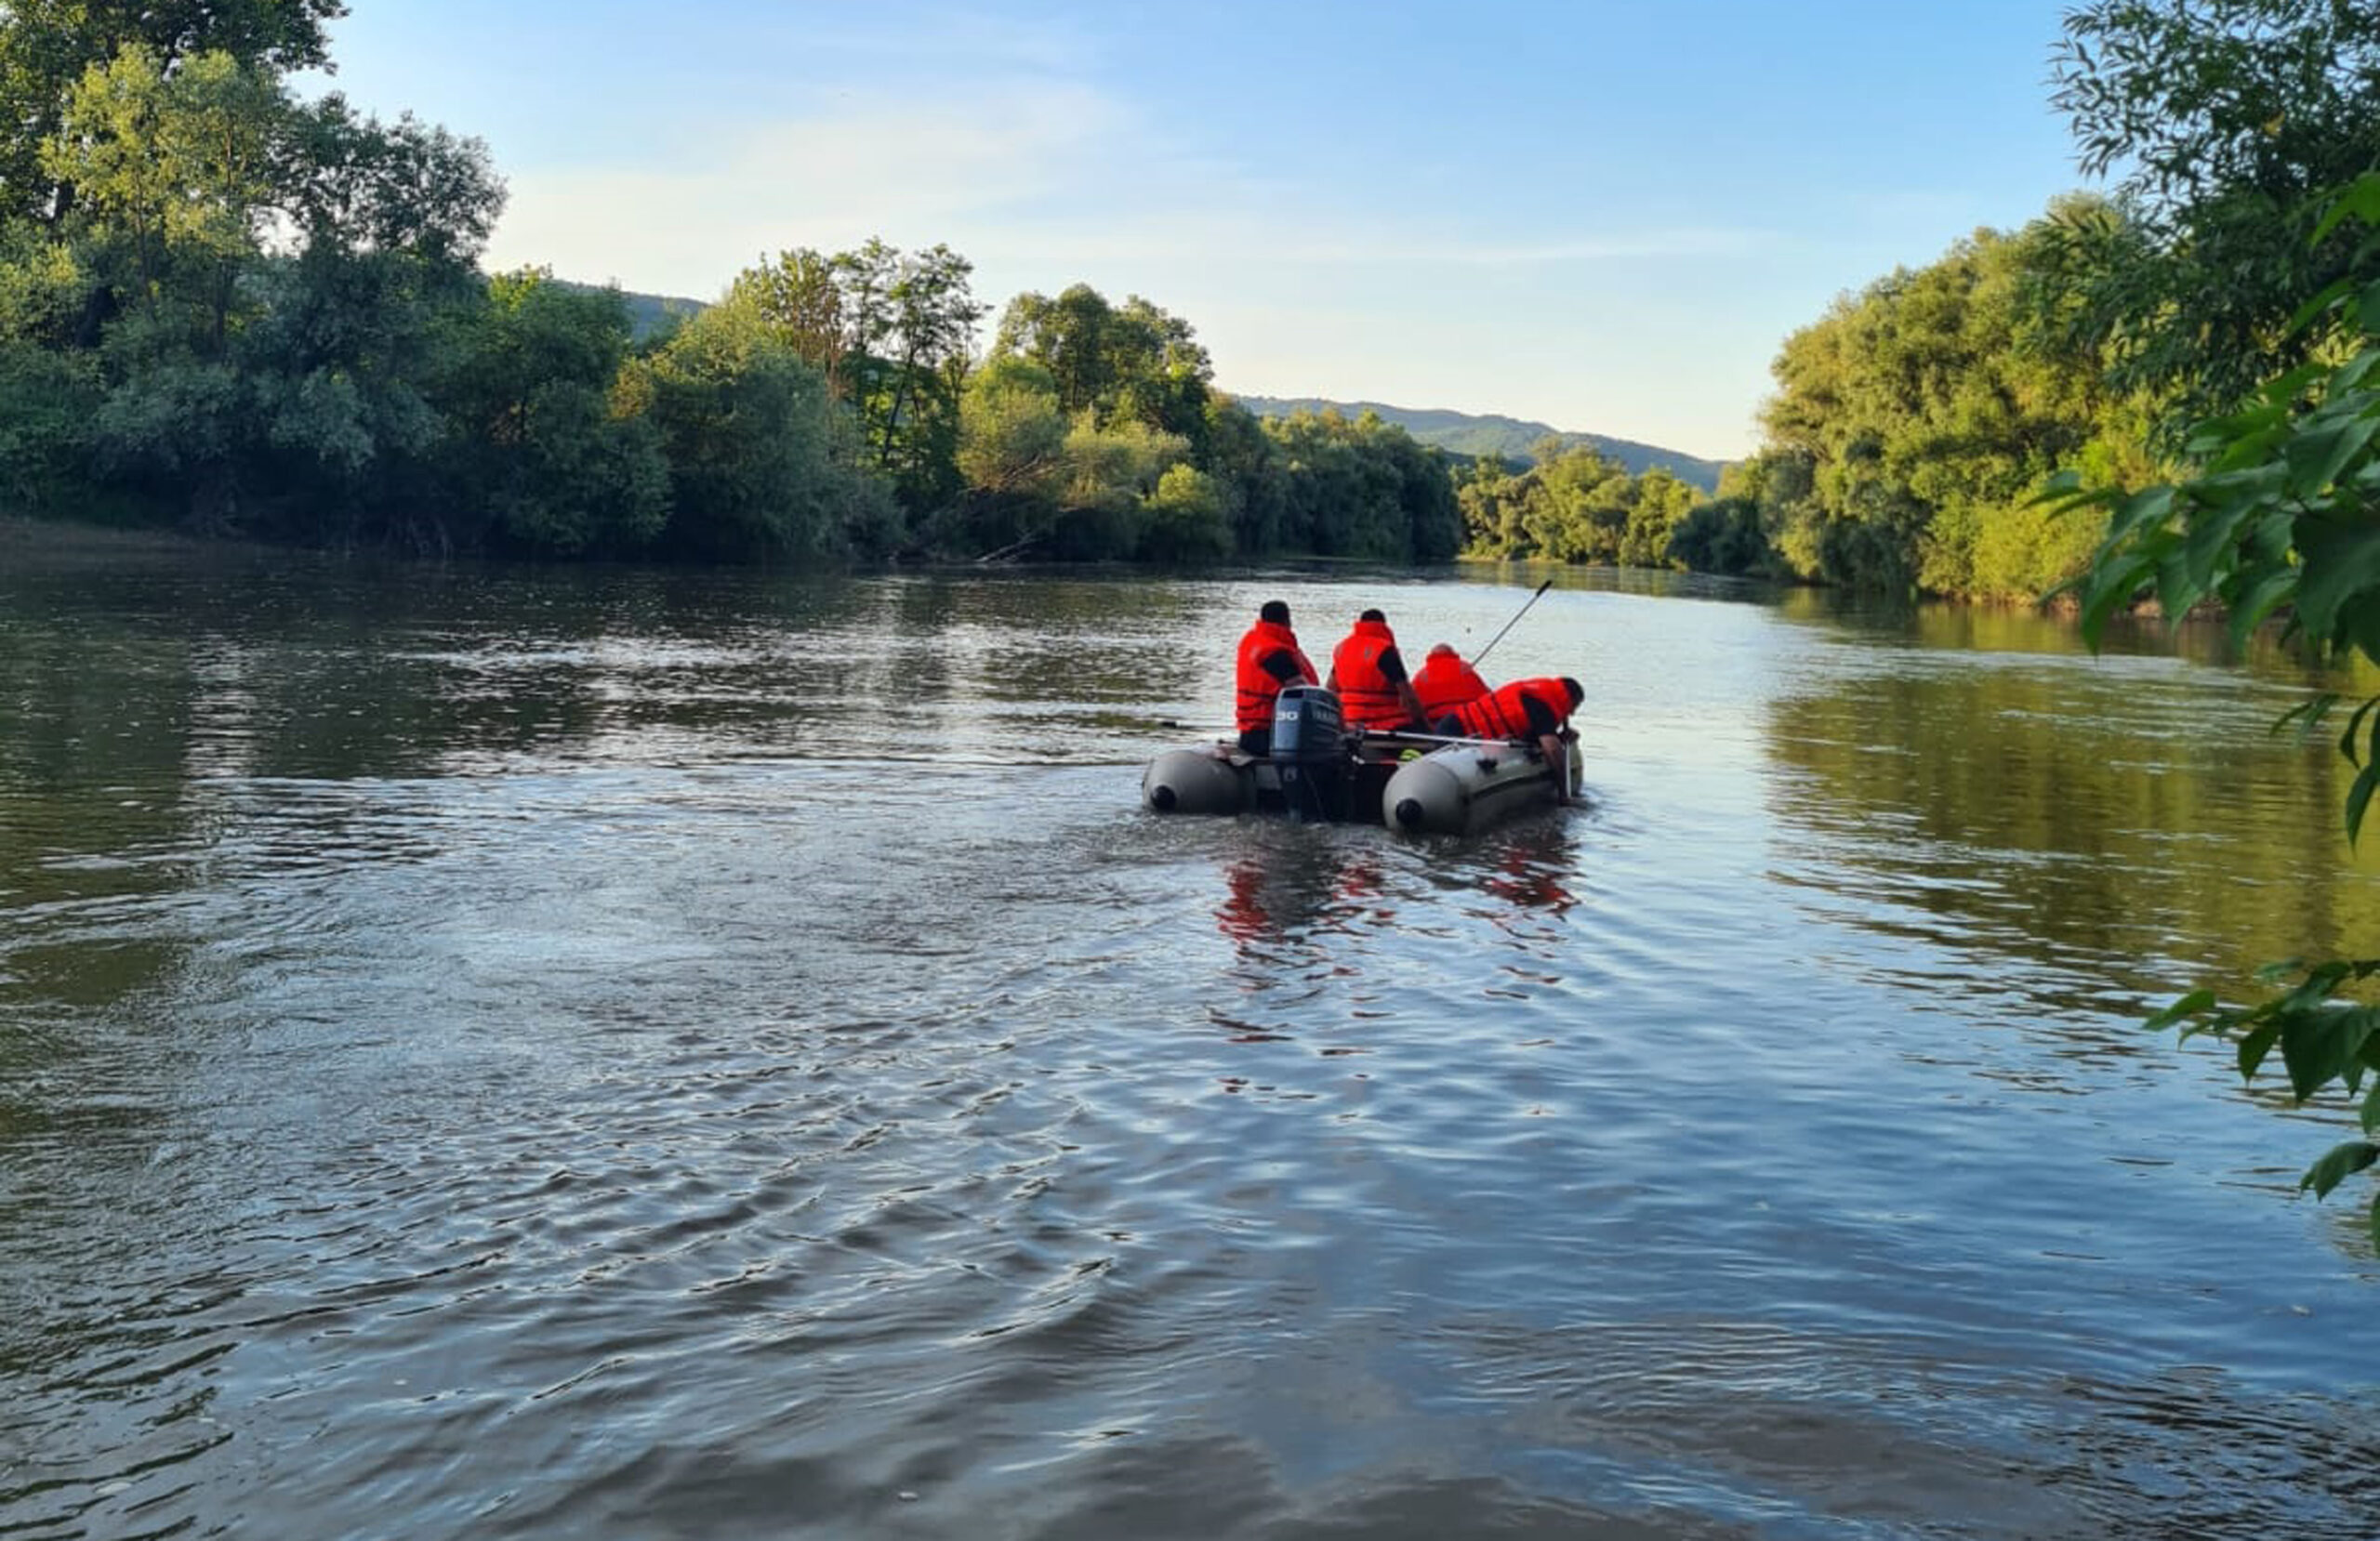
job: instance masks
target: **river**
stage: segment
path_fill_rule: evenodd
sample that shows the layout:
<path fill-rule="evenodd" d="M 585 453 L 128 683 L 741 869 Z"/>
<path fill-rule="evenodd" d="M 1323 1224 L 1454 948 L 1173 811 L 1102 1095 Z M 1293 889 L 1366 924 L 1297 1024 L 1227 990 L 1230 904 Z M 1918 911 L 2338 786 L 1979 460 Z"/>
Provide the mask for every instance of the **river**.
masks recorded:
<path fill-rule="evenodd" d="M 2370 943 L 2380 888 L 2343 850 L 2333 751 L 2265 732 L 2306 686 L 2284 658 L 2130 632 L 2095 659 L 2062 622 L 2001 612 L 1844 610 L 1820 597 L 1611 573 L 1567 573 L 1497 649 L 1486 672 L 1580 677 L 1588 804 L 1464 841 L 1142 812 L 1141 765 L 1230 707 L 1230 648 L 1261 599 L 1285 597 L 1317 655 L 1364 604 L 1384 606 L 1409 651 L 1492 636 L 1541 574 L 722 574 L 388 570 L 281 556 L 38 553 L 0 557 L 0 1536 L 1064 1537 L 2334 1538 L 2373 1534 L 2380 1292 L 2358 1179 L 2323 1205 L 2293 1196 L 2297 1172 L 2353 1122 L 2240 1081 L 2223 1048 L 2139 1028 L 2151 1003 L 2296 952 Z"/>

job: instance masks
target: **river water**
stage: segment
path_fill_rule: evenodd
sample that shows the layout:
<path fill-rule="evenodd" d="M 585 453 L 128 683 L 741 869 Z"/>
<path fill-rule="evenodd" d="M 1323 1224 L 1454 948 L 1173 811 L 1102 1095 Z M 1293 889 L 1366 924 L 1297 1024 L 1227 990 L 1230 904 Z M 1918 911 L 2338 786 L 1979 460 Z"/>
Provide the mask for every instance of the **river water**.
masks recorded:
<path fill-rule="evenodd" d="M 280 558 L 32 554 L 0 555 L 0 1536 L 952 1536 L 2347 1537 L 2380 1533 L 2369 1398 L 2380 1379 L 2380 1289 L 2355 1180 L 2323 1205 L 2292 1197 L 2296 1173 L 2352 1122 L 2240 1083 L 2221 1049 L 2136 1026 L 2167 992 L 2373 935 L 2380 889 L 2343 851 L 2332 752 L 2264 731 L 2306 683 L 2284 661 L 2140 635 L 2093 659 L 2060 623 L 2002 612 L 1844 612 L 1817 596 L 1567 573 L 1496 651 L 1487 673 L 1580 676 L 1590 804 L 1463 842 L 1141 812 L 1140 766 L 1229 710 L 1231 644 L 1261 599 L 1287 597 L 1317 654 L 1363 604 L 1384 605 L 1408 647 L 1485 641 L 1540 574 L 885 575 L 390 573 Z"/>

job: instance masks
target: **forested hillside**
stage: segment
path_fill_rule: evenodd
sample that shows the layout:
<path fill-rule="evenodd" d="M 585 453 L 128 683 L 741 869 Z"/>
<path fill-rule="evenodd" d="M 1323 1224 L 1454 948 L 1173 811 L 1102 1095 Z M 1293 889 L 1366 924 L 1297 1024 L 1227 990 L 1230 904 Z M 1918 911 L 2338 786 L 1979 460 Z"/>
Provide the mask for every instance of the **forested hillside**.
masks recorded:
<path fill-rule="evenodd" d="M 1287 416 L 1297 412 L 1336 412 L 1353 419 L 1368 412 L 1408 430 L 1419 441 L 1464 456 L 1498 456 L 1510 461 L 1533 461 L 1550 440 L 1562 450 L 1588 449 L 1633 474 L 1659 468 L 1706 493 L 1714 492 L 1725 463 L 1632 441 L 1590 433 L 1559 430 L 1546 424 L 1497 415 L 1474 415 L 1452 410 L 1406 408 L 1373 402 L 1339 402 L 1318 398 L 1274 398 L 1243 394 L 1237 400 L 1262 416 Z"/>
<path fill-rule="evenodd" d="M 617 291 L 626 307 L 633 340 L 641 343 L 670 331 L 707 307 L 707 302 L 681 296 L 651 295 L 628 291 Z M 556 279 L 557 287 L 578 293 L 600 294 L 614 292 L 610 287 Z"/>

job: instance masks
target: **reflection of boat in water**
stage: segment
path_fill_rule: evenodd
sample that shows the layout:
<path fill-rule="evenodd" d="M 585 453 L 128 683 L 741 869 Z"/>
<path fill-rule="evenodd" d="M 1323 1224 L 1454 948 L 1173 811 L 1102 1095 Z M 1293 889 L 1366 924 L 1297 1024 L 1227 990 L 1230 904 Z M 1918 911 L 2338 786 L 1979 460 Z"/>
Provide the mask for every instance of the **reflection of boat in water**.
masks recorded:
<path fill-rule="evenodd" d="M 1230 742 L 1167 751 L 1156 757 L 1144 775 L 1144 804 L 1155 811 L 1234 815 L 1250 811 L 1281 814 L 1300 821 L 1379 823 L 1413 833 L 1474 834 L 1527 810 L 1553 806 L 1560 791 L 1577 786 L 1577 752 L 1569 744 L 1562 765 L 1551 765 L 1533 744 L 1343 728 L 1337 695 L 1317 686 L 1291 686 L 1283 691 L 1276 705 L 1270 755 L 1255 757 Z"/>

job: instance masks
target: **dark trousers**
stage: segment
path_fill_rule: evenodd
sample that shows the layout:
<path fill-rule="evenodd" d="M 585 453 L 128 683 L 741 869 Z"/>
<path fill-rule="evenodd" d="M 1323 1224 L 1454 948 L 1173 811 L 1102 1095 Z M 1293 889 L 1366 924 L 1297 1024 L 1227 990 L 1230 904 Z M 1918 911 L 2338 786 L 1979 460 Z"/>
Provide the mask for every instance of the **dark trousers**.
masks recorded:
<path fill-rule="evenodd" d="M 1263 757 L 1270 755 L 1271 730 L 1269 725 L 1242 731 L 1237 738 L 1240 749 L 1253 756 Z"/>

